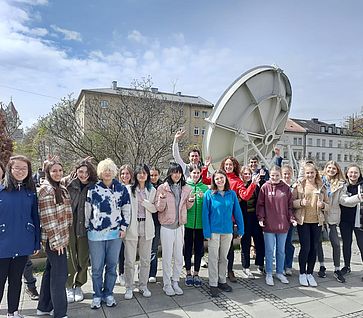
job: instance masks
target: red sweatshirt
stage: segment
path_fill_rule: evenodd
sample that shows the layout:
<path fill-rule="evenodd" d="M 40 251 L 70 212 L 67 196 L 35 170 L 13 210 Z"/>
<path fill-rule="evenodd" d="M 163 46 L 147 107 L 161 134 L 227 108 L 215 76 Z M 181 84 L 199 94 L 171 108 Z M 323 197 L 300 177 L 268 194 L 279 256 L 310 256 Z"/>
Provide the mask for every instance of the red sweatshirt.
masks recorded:
<path fill-rule="evenodd" d="M 258 198 L 256 209 L 257 217 L 259 221 L 264 221 L 265 227 L 262 228 L 263 231 L 269 233 L 287 233 L 289 229 L 291 221 L 294 220 L 292 205 L 293 202 L 290 187 L 282 181 L 277 184 L 272 184 L 271 181 L 267 181 L 261 188 Z"/>

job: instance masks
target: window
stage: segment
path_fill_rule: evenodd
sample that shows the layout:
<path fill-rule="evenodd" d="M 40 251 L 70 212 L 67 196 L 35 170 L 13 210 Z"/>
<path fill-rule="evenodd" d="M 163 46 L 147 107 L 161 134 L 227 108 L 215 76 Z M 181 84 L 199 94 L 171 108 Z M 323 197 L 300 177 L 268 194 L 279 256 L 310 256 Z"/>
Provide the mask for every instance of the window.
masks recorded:
<path fill-rule="evenodd" d="M 340 162 L 341 162 L 341 154 L 337 154 L 337 161 Z"/>
<path fill-rule="evenodd" d="M 329 134 L 333 133 L 333 128 L 332 127 L 328 127 L 328 133 L 331 133 Z"/>
<path fill-rule="evenodd" d="M 326 147 L 326 140 L 324 139 L 322 139 L 322 147 Z"/>
<path fill-rule="evenodd" d="M 317 152 L 316 155 L 316 160 L 320 160 L 320 152 Z"/>
<path fill-rule="evenodd" d="M 302 139 L 300 136 L 298 139 L 298 145 L 302 145 Z"/>
<path fill-rule="evenodd" d="M 308 138 L 308 146 L 312 146 L 313 142 L 312 138 Z"/>
<path fill-rule="evenodd" d="M 347 162 L 348 160 L 348 155 L 346 153 L 344 156 L 344 161 Z"/>
<path fill-rule="evenodd" d="M 295 159 L 300 160 L 302 159 L 302 153 L 300 150 L 297 154 L 297 158 Z"/>
<path fill-rule="evenodd" d="M 342 141 L 338 140 L 337 145 L 338 148 L 341 148 L 341 142 Z"/>
<path fill-rule="evenodd" d="M 333 154 L 331 153 L 329 153 L 329 159 L 327 160 L 333 160 Z"/>
<path fill-rule="evenodd" d="M 205 134 L 205 128 L 202 128 L 201 133 L 202 136 L 206 135 Z"/>
<path fill-rule="evenodd" d="M 333 140 L 329 140 L 329 147 L 332 148 L 333 146 Z"/>
<path fill-rule="evenodd" d="M 325 159 L 326 155 L 323 151 L 322 156 L 322 161 L 325 161 L 326 159 L 326 157 Z"/>
<path fill-rule="evenodd" d="M 308 152 L 308 158 L 311 159 L 312 157 L 312 152 Z"/>
<path fill-rule="evenodd" d="M 200 111 L 196 110 L 194 112 L 194 117 L 199 117 L 199 112 Z"/>
<path fill-rule="evenodd" d="M 353 160 L 353 155 L 349 155 L 349 161 L 352 162 Z"/>
<path fill-rule="evenodd" d="M 206 111 L 202 111 L 202 116 L 203 118 L 207 118 L 208 116 L 208 112 Z"/>
<path fill-rule="evenodd" d="M 325 126 L 321 126 L 320 128 L 320 132 L 323 133 L 325 133 Z"/>
<path fill-rule="evenodd" d="M 199 127 L 195 127 L 194 130 L 194 135 L 197 136 L 199 135 Z"/>
<path fill-rule="evenodd" d="M 320 139 L 317 139 L 316 142 L 316 146 L 319 147 L 320 147 Z"/>
<path fill-rule="evenodd" d="M 339 127 L 336 128 L 336 133 L 339 134 L 341 134 L 341 128 Z"/>
<path fill-rule="evenodd" d="M 298 138 L 296 137 L 294 137 L 293 140 L 293 145 L 297 145 L 298 141 L 297 142 Z"/>
<path fill-rule="evenodd" d="M 349 146 L 348 147 L 348 142 L 345 142 L 344 144 L 344 148 L 348 148 Z"/>
<path fill-rule="evenodd" d="M 108 108 L 109 104 L 107 100 L 101 100 L 100 103 L 100 107 L 103 108 Z"/>

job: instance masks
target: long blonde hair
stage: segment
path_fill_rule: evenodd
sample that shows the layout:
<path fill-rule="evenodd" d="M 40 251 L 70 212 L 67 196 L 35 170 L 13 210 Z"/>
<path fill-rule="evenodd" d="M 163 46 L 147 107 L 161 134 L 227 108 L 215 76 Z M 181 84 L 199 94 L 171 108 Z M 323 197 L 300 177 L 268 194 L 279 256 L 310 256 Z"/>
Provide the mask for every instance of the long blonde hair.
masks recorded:
<path fill-rule="evenodd" d="M 334 177 L 329 177 L 328 181 L 329 181 L 330 185 L 331 191 L 333 191 L 338 188 L 340 183 L 343 182 L 345 182 L 345 178 L 341 168 L 339 164 L 336 161 L 330 160 L 325 165 L 323 172 L 323 176 L 325 176 L 325 178 L 328 178 L 327 173 L 326 175 L 326 170 L 329 165 L 333 165 L 336 167 L 337 171 L 337 172 Z"/>

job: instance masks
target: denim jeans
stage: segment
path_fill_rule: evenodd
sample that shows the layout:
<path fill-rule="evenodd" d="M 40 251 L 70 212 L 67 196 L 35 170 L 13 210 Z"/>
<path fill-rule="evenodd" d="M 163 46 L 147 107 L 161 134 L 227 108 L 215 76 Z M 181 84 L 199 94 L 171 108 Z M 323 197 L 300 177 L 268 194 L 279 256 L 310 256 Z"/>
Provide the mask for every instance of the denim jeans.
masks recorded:
<path fill-rule="evenodd" d="M 93 297 L 101 298 L 105 298 L 108 296 L 113 295 L 113 291 L 117 276 L 117 266 L 122 239 L 113 239 L 113 240 L 95 241 L 89 240 L 89 249 L 91 262 L 92 276 L 93 289 L 94 293 Z M 105 269 L 104 282 L 103 279 L 103 273 Z"/>
<path fill-rule="evenodd" d="M 160 229 L 161 225 L 159 224 L 154 224 L 155 226 L 155 235 L 152 241 L 151 253 L 150 270 L 149 277 L 156 277 L 157 272 L 158 256 L 158 247 L 160 243 Z"/>
<path fill-rule="evenodd" d="M 66 317 L 67 313 L 67 300 L 65 287 L 68 275 L 67 264 L 67 258 L 66 253 L 59 255 L 57 251 L 51 250 L 47 241 L 45 250 L 47 255 L 46 267 L 43 274 L 38 305 L 38 309 L 45 312 L 49 312 L 54 308 L 54 318 Z"/>
<path fill-rule="evenodd" d="M 293 232 L 295 228 L 291 225 L 287 234 L 287 236 L 285 246 L 285 269 L 288 268 L 292 268 L 293 259 L 294 255 L 295 248 L 293 244 L 292 243 L 292 238 Z"/>
<path fill-rule="evenodd" d="M 273 271 L 273 259 L 275 250 L 276 248 L 276 273 L 282 274 L 284 270 L 285 252 L 285 245 L 287 233 L 268 233 L 264 232 L 265 251 L 266 273 L 271 275 Z"/>

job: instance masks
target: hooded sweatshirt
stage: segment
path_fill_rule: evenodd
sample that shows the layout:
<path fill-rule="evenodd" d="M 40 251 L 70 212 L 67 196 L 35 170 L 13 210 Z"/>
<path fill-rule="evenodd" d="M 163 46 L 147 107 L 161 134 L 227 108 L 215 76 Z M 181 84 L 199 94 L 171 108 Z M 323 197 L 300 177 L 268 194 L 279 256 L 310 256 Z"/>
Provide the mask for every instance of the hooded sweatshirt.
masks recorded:
<path fill-rule="evenodd" d="M 262 187 L 259 193 L 256 210 L 258 220 L 264 222 L 265 226 L 262 228 L 264 232 L 271 233 L 287 233 L 290 227 L 291 220 L 294 220 L 292 208 L 293 202 L 290 187 L 281 180 L 278 184 L 273 184 L 269 179 Z"/>

